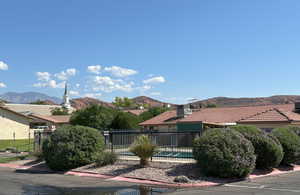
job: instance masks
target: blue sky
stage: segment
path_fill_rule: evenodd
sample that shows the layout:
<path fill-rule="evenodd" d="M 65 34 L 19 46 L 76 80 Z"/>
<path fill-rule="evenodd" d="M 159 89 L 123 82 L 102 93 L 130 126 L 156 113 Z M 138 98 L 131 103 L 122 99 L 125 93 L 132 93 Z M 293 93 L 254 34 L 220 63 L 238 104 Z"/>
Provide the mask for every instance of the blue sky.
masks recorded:
<path fill-rule="evenodd" d="M 253 0 L 249 1 L 231 0 L 91 0 L 64 1 L 58 0 L 45 1 L 31 0 L 22 1 L 12 0 L 8 1 L 0 0 L 0 93 L 11 91 L 21 92 L 30 91 L 38 91 L 54 96 L 61 96 L 63 83 L 67 80 L 70 85 L 73 97 L 84 96 L 91 96 L 110 101 L 116 96 L 129 96 L 146 95 L 166 101 L 183 103 L 189 98 L 196 98 L 200 99 L 218 96 L 243 97 L 269 96 L 280 94 L 300 94 L 300 0 Z"/>

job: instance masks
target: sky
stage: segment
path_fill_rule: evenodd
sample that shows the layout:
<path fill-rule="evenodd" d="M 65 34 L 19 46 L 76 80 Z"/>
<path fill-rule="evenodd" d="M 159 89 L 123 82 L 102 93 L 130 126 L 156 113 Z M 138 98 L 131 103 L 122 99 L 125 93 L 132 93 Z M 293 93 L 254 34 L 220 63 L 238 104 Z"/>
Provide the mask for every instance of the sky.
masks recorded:
<path fill-rule="evenodd" d="M 300 95 L 300 0 L 253 0 L 249 1 L 233 0 L 71 0 L 64 1 L 58 0 L 45 1 L 35 0 L 20 1 L 16 0 L 0 0 L 0 94 L 11 91 L 17 92 L 36 91 L 59 97 L 63 95 L 64 82 L 68 83 L 71 97 L 92 97 L 112 102 L 115 96 L 132 97 L 143 95 L 174 103 L 186 103 L 190 98 L 201 99 L 220 96 L 235 97 L 261 97 L 275 95 Z"/>

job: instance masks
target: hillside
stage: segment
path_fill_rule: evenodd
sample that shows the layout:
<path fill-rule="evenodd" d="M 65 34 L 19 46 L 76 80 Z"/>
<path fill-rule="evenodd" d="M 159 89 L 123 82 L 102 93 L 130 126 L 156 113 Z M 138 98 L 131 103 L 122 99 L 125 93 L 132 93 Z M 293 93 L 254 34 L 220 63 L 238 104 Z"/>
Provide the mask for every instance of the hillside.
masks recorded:
<path fill-rule="evenodd" d="M 48 100 L 55 103 L 55 104 L 59 104 L 63 101 L 60 98 L 48 96 L 48 95 L 36 92 L 29 92 L 21 93 L 11 92 L 7 92 L 7 93 L 0 95 L 0 99 L 4 100 L 8 102 L 15 103 L 29 103 L 34 102 L 40 100 Z"/>
<path fill-rule="evenodd" d="M 219 107 L 223 107 L 244 106 L 255 106 L 266 105 L 283 104 L 296 103 L 294 102 L 300 101 L 300 96 L 296 95 L 280 95 L 276 96 L 267 97 L 251 98 L 234 98 L 220 97 L 212 98 L 195 102 L 191 104 L 195 107 L 199 107 L 199 105 L 200 105 L 215 104 Z"/>
<path fill-rule="evenodd" d="M 96 104 L 108 107 L 113 107 L 115 106 L 111 103 L 102 101 L 97 99 L 85 97 L 86 98 L 81 98 L 73 99 L 69 102 L 71 102 L 71 106 L 77 109 L 81 109 L 85 108 L 90 105 L 95 104 Z"/>
<path fill-rule="evenodd" d="M 134 103 L 137 104 L 149 104 L 151 108 L 152 107 L 160 107 L 164 106 L 168 104 L 172 105 L 171 106 L 175 104 L 165 103 L 167 102 L 162 102 L 158 100 L 145 96 L 139 96 L 131 99 L 131 101 L 132 99 Z"/>

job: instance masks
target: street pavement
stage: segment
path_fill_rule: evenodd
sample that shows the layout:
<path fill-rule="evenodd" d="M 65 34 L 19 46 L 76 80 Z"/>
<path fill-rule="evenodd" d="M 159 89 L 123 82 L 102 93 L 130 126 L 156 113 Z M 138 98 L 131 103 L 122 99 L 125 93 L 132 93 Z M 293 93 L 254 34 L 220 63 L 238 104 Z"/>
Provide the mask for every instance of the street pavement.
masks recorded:
<path fill-rule="evenodd" d="M 254 181 L 245 181 L 228 184 L 224 185 L 224 186 L 204 188 L 178 190 L 171 195 L 188 195 L 186 194 L 195 195 L 253 195 L 293 195 L 300 194 L 300 172 L 292 172 L 294 173 L 289 173 L 276 176 L 265 177 L 253 180 Z"/>
<path fill-rule="evenodd" d="M 237 194 L 242 195 L 289 195 L 300 194 L 300 172 L 289 173 L 277 176 L 267 177 L 262 178 L 251 181 L 245 181 L 228 184 L 216 187 L 196 188 L 174 189 L 161 188 L 137 185 L 130 183 L 113 181 L 96 178 L 69 176 L 60 174 L 38 173 L 33 173 L 19 172 L 9 168 L 0 168 L 0 195 L 24 194 L 27 195 L 49 195 L 47 194 L 56 195 L 114 195 L 132 195 L 139 194 L 144 195 L 149 194 L 153 195 L 157 194 L 168 193 L 172 195 L 185 195 L 189 194 L 193 195 L 233 195 Z"/>

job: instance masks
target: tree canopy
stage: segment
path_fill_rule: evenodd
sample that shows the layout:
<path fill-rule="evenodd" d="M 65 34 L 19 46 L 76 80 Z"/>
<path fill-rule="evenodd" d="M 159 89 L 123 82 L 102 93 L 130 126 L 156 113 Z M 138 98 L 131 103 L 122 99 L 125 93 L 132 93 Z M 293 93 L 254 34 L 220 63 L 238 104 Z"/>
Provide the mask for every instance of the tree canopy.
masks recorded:
<path fill-rule="evenodd" d="M 116 115 L 111 124 L 111 128 L 114 129 L 122 129 L 127 130 L 134 129 L 138 129 L 139 126 L 138 125 L 140 121 L 138 116 L 134 115 L 130 113 L 124 112 L 119 111 Z"/>
<path fill-rule="evenodd" d="M 99 130 L 104 130 L 110 128 L 111 123 L 115 116 L 116 112 L 114 109 L 109 108 L 99 105 L 94 104 L 84 109 L 79 110 L 73 113 L 70 120 L 70 123 L 74 125 L 79 125 L 86 126 L 98 129 Z"/>
<path fill-rule="evenodd" d="M 51 110 L 52 115 L 69 115 L 69 113 L 67 109 L 65 108 L 53 108 L 55 109 Z"/>

